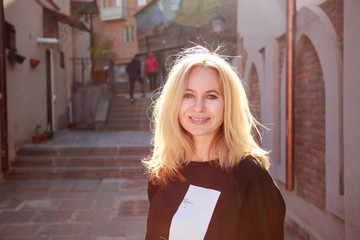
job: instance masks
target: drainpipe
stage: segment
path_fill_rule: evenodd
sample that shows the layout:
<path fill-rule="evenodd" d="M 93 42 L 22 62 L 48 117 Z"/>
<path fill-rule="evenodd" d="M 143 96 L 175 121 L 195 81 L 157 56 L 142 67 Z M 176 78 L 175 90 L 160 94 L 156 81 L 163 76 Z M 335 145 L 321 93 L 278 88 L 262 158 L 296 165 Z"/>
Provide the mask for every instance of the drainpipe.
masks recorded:
<path fill-rule="evenodd" d="M 294 190 L 294 107 L 294 76 L 295 66 L 294 59 L 295 61 L 294 53 L 295 24 L 296 0 L 287 0 L 287 22 L 286 37 L 287 47 L 286 51 L 287 55 L 286 64 L 286 133 L 287 131 L 286 142 L 286 190 L 290 191 Z"/>
<path fill-rule="evenodd" d="M 94 47 L 94 41 L 93 24 L 93 15 L 94 14 L 90 13 L 90 46 L 93 47 Z M 93 76 L 94 68 L 94 55 L 95 54 L 91 53 L 91 76 Z"/>
<path fill-rule="evenodd" d="M 1 169 L 3 173 L 8 169 L 9 165 L 8 158 L 8 129 L 7 124 L 8 126 L 7 115 L 7 105 L 6 82 L 6 69 L 5 46 L 4 44 L 5 40 L 5 24 L 3 4 L 3 0 L 0 0 L 0 91 L 1 123 L 0 121 L 1 129 Z"/>

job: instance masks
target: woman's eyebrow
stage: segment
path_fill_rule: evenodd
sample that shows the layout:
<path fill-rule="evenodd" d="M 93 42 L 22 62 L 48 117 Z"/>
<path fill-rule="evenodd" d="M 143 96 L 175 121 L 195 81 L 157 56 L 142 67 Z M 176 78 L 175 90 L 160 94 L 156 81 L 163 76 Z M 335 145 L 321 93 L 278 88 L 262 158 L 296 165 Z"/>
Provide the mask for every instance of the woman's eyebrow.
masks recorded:
<path fill-rule="evenodd" d="M 220 93 L 218 91 L 214 90 L 209 90 L 205 92 L 208 93 L 217 93 L 215 94 L 220 95 Z"/>
<path fill-rule="evenodd" d="M 215 93 L 219 95 L 222 95 L 216 90 L 208 90 L 204 93 Z M 186 92 L 196 92 L 194 90 L 188 88 L 187 87 Z"/>

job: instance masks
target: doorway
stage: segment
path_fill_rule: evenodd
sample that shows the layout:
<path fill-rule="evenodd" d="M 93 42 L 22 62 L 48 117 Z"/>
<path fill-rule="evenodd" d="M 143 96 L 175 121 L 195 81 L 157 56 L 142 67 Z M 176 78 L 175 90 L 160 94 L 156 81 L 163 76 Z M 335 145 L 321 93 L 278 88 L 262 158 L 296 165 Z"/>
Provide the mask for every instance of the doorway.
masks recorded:
<path fill-rule="evenodd" d="M 53 131 L 54 129 L 54 123 L 53 125 L 54 116 L 53 118 L 54 113 L 53 108 L 54 110 L 53 103 L 53 90 L 52 71 L 52 53 L 50 50 L 46 50 L 46 72 L 47 92 L 47 125 L 46 127 L 48 131 Z"/>

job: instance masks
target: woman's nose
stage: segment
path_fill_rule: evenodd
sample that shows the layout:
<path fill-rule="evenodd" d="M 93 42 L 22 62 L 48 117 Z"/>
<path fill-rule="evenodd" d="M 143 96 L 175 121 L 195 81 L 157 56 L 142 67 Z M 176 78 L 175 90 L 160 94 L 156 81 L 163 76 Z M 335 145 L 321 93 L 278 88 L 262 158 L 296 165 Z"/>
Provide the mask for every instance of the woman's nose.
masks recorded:
<path fill-rule="evenodd" d="M 196 97 L 193 107 L 194 111 L 200 112 L 205 111 L 206 106 L 205 105 L 205 101 L 202 97 L 198 97 L 197 99 Z"/>

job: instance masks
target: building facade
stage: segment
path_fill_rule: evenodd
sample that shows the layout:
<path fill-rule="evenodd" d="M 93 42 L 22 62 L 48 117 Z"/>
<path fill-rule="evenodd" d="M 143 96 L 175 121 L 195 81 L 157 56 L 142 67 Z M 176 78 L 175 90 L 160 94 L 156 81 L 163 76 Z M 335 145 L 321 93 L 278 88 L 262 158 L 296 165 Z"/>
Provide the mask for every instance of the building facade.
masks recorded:
<path fill-rule="evenodd" d="M 360 164 L 359 157 L 360 128 L 356 121 L 360 118 L 360 111 L 356 104 L 360 99 L 356 89 L 360 88 L 359 73 L 360 50 L 358 46 L 360 38 L 359 18 L 360 2 L 355 0 L 330 0 L 296 1 L 297 6 L 295 26 L 294 118 L 294 190 L 286 190 L 286 58 L 286 1 L 267 1 L 266 2 L 238 0 L 238 54 L 243 56 L 235 61 L 239 75 L 244 79 L 250 103 L 256 118 L 270 130 L 262 129 L 263 139 L 262 146 L 269 151 L 272 162 L 271 173 L 278 183 L 287 204 L 286 224 L 303 239 L 341 239 L 354 240 L 360 238 L 360 175 L 358 171 Z"/>
<path fill-rule="evenodd" d="M 135 13 L 145 6 L 151 0 L 96 0 L 97 5 L 100 13 L 93 18 L 93 30 L 99 43 L 109 42 L 109 48 L 113 54 L 112 56 L 115 66 L 115 74 L 116 72 L 115 80 L 120 81 L 126 81 L 126 76 L 125 67 L 126 65 L 138 51 L 136 28 Z"/>
<path fill-rule="evenodd" d="M 160 74 L 164 79 L 167 69 L 169 68 L 168 63 L 171 63 L 171 57 L 182 49 L 188 47 L 194 46 L 196 44 L 203 45 L 215 50 L 218 45 L 224 44 L 221 54 L 234 57 L 237 53 L 237 35 L 236 31 L 237 5 L 237 0 L 212 0 L 208 1 L 196 0 L 155 0 L 150 3 L 144 8 L 136 13 L 136 20 L 138 40 L 139 53 L 142 57 L 143 63 L 146 59 L 148 52 L 154 52 L 155 56 L 161 65 Z M 218 33 L 213 26 L 213 19 L 222 19 L 223 26 Z"/>
<path fill-rule="evenodd" d="M 2 163 L 2 173 L 10 165 L 18 149 L 22 144 L 30 142 L 36 129 L 42 132 L 48 130 L 53 131 L 63 128 L 67 128 L 69 121 L 69 104 L 72 93 L 71 89 L 73 78 L 71 71 L 72 67 L 71 58 L 76 57 L 90 57 L 88 49 L 90 42 L 90 25 L 85 16 L 78 12 L 76 17 L 71 15 L 73 1 L 51 0 L 4 0 L 4 14 L 7 28 L 5 34 L 8 43 L 5 42 L 7 59 L 6 64 L 6 70 L 8 130 L 8 137 L 9 163 Z M 12 60 L 10 55 L 23 57 L 22 61 Z M 85 6 L 93 1 L 81 1 Z"/>

